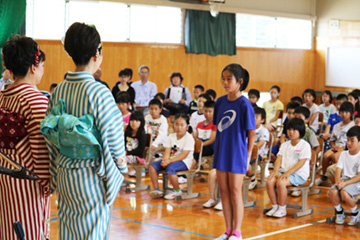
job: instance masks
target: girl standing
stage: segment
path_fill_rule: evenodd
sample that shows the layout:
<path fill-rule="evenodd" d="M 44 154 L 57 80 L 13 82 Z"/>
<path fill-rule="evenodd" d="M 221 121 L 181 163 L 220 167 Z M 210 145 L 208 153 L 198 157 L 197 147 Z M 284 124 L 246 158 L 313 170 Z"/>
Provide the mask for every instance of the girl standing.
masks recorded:
<path fill-rule="evenodd" d="M 139 163 L 144 165 L 146 162 L 144 158 L 144 153 L 146 142 L 146 137 L 144 128 L 145 124 L 143 113 L 140 111 L 134 111 L 131 115 L 129 124 L 126 128 L 125 132 L 126 150 L 126 157 L 129 164 Z"/>
<path fill-rule="evenodd" d="M 18 179 L 5 175 L 0 175 L 0 239 L 13 240 L 18 239 L 15 234 L 13 227 L 14 221 L 20 221 L 24 227 L 26 239 L 41 240 L 49 237 L 49 227 L 45 220 L 49 217 L 50 210 L 49 199 L 49 185 L 50 181 L 49 164 L 49 156 L 44 137 L 40 131 L 40 122 L 45 116 L 48 100 L 43 94 L 32 87 L 40 83 L 44 70 L 45 54 L 39 49 L 39 45 L 32 38 L 15 36 L 7 41 L 3 48 L 3 58 L 6 68 L 13 73 L 15 81 L 0 93 L 0 150 L 21 165 L 24 166 L 40 177 L 40 181 L 35 181 Z M 0 166 L 8 168 L 12 168 L 9 163 L 0 158 Z"/>
<path fill-rule="evenodd" d="M 213 166 L 217 171 L 217 176 L 223 208 L 226 228 L 226 232 L 216 239 L 221 240 L 237 240 L 242 239 L 241 232 L 241 227 L 244 209 L 242 197 L 242 190 L 243 178 L 246 173 L 255 138 L 255 119 L 254 110 L 250 102 L 242 95 L 241 91 L 245 90 L 249 82 L 249 73 L 238 64 L 229 64 L 222 70 L 222 84 L 228 94 L 219 98 L 215 103 L 213 124 L 218 126 L 214 146 L 214 159 Z M 245 140 L 248 136 L 248 141 Z"/>
<path fill-rule="evenodd" d="M 111 209 L 124 179 L 123 173 L 127 173 L 125 156 L 123 123 L 120 110 L 116 106 L 113 96 L 108 88 L 94 79 L 93 75 L 99 67 L 102 61 L 102 45 L 100 36 L 95 27 L 80 23 L 75 23 L 70 26 L 65 35 L 64 48 L 75 63 L 75 72 L 68 72 L 66 79 L 58 85 L 50 97 L 47 116 L 42 123 L 41 129 L 47 140 L 50 156 L 51 192 L 57 191 L 58 201 L 59 229 L 59 239 L 74 239 L 89 240 L 108 239 L 111 219 Z"/>

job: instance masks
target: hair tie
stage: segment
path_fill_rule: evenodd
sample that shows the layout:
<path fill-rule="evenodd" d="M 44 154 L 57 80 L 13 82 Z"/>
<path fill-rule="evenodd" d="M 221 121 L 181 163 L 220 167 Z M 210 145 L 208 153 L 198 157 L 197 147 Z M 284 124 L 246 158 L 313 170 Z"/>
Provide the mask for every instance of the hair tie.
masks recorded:
<path fill-rule="evenodd" d="M 34 64 L 36 68 L 38 66 L 39 62 L 39 57 L 41 54 L 40 49 L 38 44 L 37 47 L 37 52 L 35 54 L 35 64 Z"/>
<path fill-rule="evenodd" d="M 4 55 L 2 55 L 2 66 L 6 67 L 5 66 L 4 59 Z"/>

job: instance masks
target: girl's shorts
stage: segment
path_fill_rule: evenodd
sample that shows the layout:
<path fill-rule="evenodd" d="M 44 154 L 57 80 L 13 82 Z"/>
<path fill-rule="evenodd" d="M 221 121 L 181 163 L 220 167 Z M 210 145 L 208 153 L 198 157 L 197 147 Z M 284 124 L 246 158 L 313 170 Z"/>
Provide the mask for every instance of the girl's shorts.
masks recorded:
<path fill-rule="evenodd" d="M 303 185 L 305 184 L 306 180 L 304 180 L 301 176 L 296 173 L 294 173 L 290 175 L 289 178 L 290 183 L 294 186 L 298 186 Z M 279 174 L 280 176 L 286 172 L 282 170 L 279 170 Z"/>
<path fill-rule="evenodd" d="M 180 171 L 184 171 L 188 170 L 187 166 L 186 165 L 183 161 L 178 161 L 171 163 L 165 168 L 161 166 L 162 159 L 155 161 L 152 164 L 151 162 L 151 166 L 153 166 L 157 172 L 162 171 L 160 170 L 165 170 L 166 173 L 172 175 L 176 175 L 176 172 Z"/>
<path fill-rule="evenodd" d="M 348 185 L 342 189 L 340 189 L 345 191 L 354 199 L 357 197 L 355 196 L 360 194 L 360 182 L 358 182 Z M 334 189 L 338 191 L 340 194 L 340 190 L 337 187 L 335 183 L 331 188 L 328 193 L 330 193 L 331 190 Z M 345 181 L 350 180 L 348 179 L 352 179 L 348 177 L 341 177 L 340 180 Z M 341 195 L 339 194 L 340 195 L 340 199 L 341 199 Z"/>

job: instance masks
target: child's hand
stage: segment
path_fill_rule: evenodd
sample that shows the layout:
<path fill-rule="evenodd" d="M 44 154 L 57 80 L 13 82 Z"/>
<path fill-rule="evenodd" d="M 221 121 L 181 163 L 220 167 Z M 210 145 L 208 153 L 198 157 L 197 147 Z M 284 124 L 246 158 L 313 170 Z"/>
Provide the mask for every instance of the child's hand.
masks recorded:
<path fill-rule="evenodd" d="M 290 174 L 287 172 L 286 172 L 280 176 L 279 179 L 281 180 L 285 180 L 289 178 Z"/>
<path fill-rule="evenodd" d="M 168 166 L 171 162 L 169 159 L 163 159 L 161 163 L 161 166 L 164 167 Z"/>
<path fill-rule="evenodd" d="M 324 140 L 328 140 L 331 136 L 331 134 L 323 134 L 322 137 Z"/>
<path fill-rule="evenodd" d="M 274 130 L 273 126 L 269 123 L 266 123 L 265 126 L 269 131 L 273 131 Z"/>
<path fill-rule="evenodd" d="M 179 102 L 179 104 L 185 104 L 185 100 L 183 99 L 182 98 Z"/>
<path fill-rule="evenodd" d="M 337 186 L 339 190 L 345 187 L 346 185 L 347 184 L 343 181 L 339 181 L 336 183 L 336 187 Z"/>
<path fill-rule="evenodd" d="M 276 174 L 274 170 L 268 177 L 268 180 L 270 180 L 274 178 L 278 178 L 278 174 L 277 173 Z"/>

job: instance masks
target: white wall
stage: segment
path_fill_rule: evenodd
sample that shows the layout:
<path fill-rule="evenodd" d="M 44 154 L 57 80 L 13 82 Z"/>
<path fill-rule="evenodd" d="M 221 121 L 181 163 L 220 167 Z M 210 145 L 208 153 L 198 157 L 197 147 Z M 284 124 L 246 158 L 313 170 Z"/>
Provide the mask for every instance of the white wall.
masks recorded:
<path fill-rule="evenodd" d="M 347 20 L 356 21 L 360 21 L 360 0 L 316 0 L 316 5 L 317 27 L 317 36 L 321 36 L 323 37 L 328 35 L 328 22 L 330 19 Z"/>

